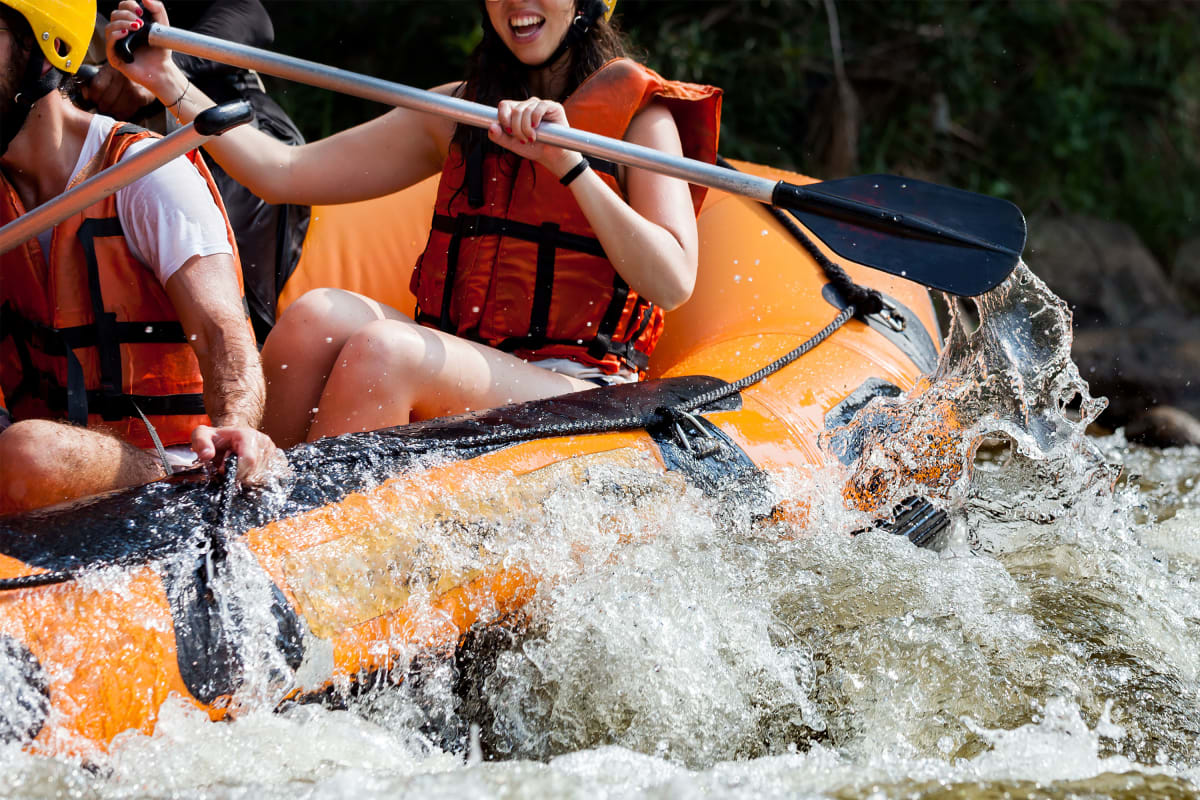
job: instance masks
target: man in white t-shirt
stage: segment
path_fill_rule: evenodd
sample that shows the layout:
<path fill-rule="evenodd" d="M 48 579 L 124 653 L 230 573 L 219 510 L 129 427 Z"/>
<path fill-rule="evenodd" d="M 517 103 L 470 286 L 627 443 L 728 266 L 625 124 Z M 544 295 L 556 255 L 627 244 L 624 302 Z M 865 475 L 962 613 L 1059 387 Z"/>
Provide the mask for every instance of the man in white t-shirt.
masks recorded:
<path fill-rule="evenodd" d="M 84 212 L 0 259 L 0 387 L 16 422 L 0 429 L 0 513 L 22 510 L 154 480 L 179 463 L 187 442 L 200 461 L 219 462 L 229 452 L 239 455 L 239 478 L 259 479 L 276 452 L 270 439 L 258 431 L 265 393 L 261 364 L 244 311 L 233 239 L 206 172 L 189 158 L 180 158 Z M 88 0 L 66 0 L 65 23 L 33 0 L 0 0 L 0 216 L 6 219 L 51 200 L 100 166 L 105 155 L 126 157 L 153 142 L 119 131 L 113 136 L 114 120 L 80 111 L 56 87 L 72 68 L 76 37 L 70 13 L 85 18 Z M 185 444 L 162 453 L 146 446 L 147 420 L 157 420 L 163 444 Z M 62 22 L 52 36 L 35 36 L 31 24 L 50 27 Z M 53 416 L 87 423 L 88 428 L 52 420 Z M 91 25 L 81 32 L 84 48 Z"/>

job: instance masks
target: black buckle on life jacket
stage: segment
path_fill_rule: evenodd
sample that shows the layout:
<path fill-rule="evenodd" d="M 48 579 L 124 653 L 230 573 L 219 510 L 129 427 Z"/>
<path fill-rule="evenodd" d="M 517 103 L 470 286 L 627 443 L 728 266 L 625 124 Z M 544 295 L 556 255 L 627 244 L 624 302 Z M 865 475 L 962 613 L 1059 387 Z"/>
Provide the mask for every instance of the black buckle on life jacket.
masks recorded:
<path fill-rule="evenodd" d="M 649 356 L 636 348 L 633 341 L 622 343 L 614 342 L 610 336 L 603 334 L 599 334 L 586 344 L 589 357 L 602 361 L 607 355 L 614 355 L 634 369 L 640 371 L 645 370 L 649 364 Z"/>

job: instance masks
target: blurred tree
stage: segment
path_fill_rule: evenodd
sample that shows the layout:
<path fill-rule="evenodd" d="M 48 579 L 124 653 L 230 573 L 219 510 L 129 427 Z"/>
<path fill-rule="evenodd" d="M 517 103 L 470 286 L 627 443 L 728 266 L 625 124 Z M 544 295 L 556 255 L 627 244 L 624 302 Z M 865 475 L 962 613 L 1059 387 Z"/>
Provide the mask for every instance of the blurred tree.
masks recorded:
<path fill-rule="evenodd" d="M 1183 239 L 1200 235 L 1200 13 L 1200 3 L 1187 0 L 619 0 L 618 17 L 630 37 L 636 56 L 669 77 L 714 83 L 726 88 L 722 154 L 829 177 L 851 171 L 884 171 L 908 174 L 1010 198 L 1029 213 L 1047 210 L 1079 211 L 1131 222 L 1160 257 L 1168 258 Z M 456 79 L 478 37 L 478 0 L 344 0 L 334 3 L 269 0 L 281 51 L 413 85 L 429 86 Z M 278 85 L 277 93 L 310 138 L 325 135 L 381 113 L 374 105 L 310 88 Z"/>

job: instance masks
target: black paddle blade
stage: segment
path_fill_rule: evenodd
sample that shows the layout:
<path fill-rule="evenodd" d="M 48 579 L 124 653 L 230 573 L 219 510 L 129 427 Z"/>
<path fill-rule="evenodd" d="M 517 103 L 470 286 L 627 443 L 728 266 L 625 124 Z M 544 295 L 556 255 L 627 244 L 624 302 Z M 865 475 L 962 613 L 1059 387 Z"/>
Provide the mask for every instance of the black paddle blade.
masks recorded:
<path fill-rule="evenodd" d="M 1003 281 L 1015 269 L 1026 241 L 1026 224 L 1022 212 L 1012 203 L 997 198 L 917 180 L 888 175 L 875 175 L 846 178 L 801 187 L 779 182 L 772 203 L 791 212 L 806 228 L 843 258 L 959 296 L 973 296 L 988 291 Z"/>

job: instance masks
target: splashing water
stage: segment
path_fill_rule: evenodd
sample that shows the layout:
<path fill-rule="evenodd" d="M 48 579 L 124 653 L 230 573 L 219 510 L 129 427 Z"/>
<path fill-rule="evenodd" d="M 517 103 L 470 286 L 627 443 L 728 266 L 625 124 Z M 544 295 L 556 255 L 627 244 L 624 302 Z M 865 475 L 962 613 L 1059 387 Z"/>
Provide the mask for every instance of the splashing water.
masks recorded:
<path fill-rule="evenodd" d="M 854 471 L 845 494 L 856 506 L 886 508 L 913 494 L 923 494 L 951 508 L 964 508 L 969 501 L 983 507 L 996 506 L 997 515 L 1039 521 L 1057 518 L 1084 498 L 1106 493 L 1117 475 L 1083 432 L 1108 403 L 1091 397 L 1070 356 L 1070 316 L 1066 306 L 1023 263 L 1000 287 L 976 299 L 979 321 L 974 330 L 960 305 L 952 301 L 950 333 L 937 369 L 900 398 L 877 398 L 846 428 L 827 433 L 825 445 L 844 461 L 854 460 Z M 980 444 L 990 439 L 1001 439 L 1012 447 L 1006 470 L 988 480 L 977 480 L 973 467 Z M 1068 411 L 1077 400 L 1078 413 Z"/>
<path fill-rule="evenodd" d="M 730 513 L 700 493 L 616 466 L 552 488 L 535 515 L 516 515 L 488 532 L 484 546 L 545 565 L 546 580 L 522 627 L 482 643 L 472 665 L 437 660 L 348 702 L 345 710 L 295 705 L 270 713 L 281 691 L 279 656 L 261 647 L 248 665 L 241 716 L 220 726 L 183 703 L 166 708 L 154 736 L 126 734 L 89 768 L 0 748 L 0 795 L 155 798 L 203 793 L 215 797 L 471 796 L 834 797 L 1195 797 L 1200 768 L 1200 452 L 1131 450 L 1120 435 L 1088 439 L 1083 431 L 1101 409 L 1069 360 L 1069 315 L 1038 279 L 1022 266 L 1006 284 L 978 300 L 978 328 L 958 309 L 938 371 L 900 399 L 878 399 L 824 442 L 834 453 L 858 458 L 844 498 L 840 470 L 801 476 L 777 490 L 812 507 L 807 525 Z M 884 490 L 885 505 L 916 493 L 932 497 L 955 518 L 955 532 L 937 553 L 878 530 L 849 536 L 862 523 L 865 489 Z M 254 609 L 267 607 L 269 590 L 247 554 L 233 546 L 223 591 L 249 598 L 227 606 L 251 630 L 272 630 Z M 464 694 L 459 684 L 469 668 L 476 688 Z M 483 497 L 496 486 L 465 487 Z"/>

